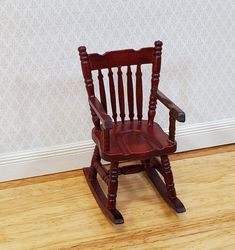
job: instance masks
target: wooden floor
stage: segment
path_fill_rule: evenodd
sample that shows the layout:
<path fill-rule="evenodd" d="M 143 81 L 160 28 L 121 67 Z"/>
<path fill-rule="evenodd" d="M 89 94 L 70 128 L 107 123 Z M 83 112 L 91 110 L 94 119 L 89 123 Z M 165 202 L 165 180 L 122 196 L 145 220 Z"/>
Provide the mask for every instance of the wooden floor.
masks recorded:
<path fill-rule="evenodd" d="M 66 173 L 28 179 L 0 184 L 0 250 L 12 249 L 16 250 L 33 249 L 112 249 L 199 249 L 205 250 L 214 249 L 235 249 L 235 144 L 223 147 L 181 154 L 172 157 L 172 163 L 178 195 L 187 208 L 187 212 L 183 214 L 175 214 L 163 201 L 147 180 L 143 174 L 138 174 L 120 177 L 120 181 L 118 197 L 118 206 L 124 217 L 126 223 L 122 225 L 111 225 L 103 215 L 92 196 L 81 170 Z"/>

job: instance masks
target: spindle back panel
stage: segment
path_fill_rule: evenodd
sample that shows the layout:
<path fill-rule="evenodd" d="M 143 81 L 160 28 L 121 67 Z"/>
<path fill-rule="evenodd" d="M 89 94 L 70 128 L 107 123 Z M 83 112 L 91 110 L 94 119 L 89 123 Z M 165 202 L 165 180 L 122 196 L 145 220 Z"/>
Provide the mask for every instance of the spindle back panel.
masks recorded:
<path fill-rule="evenodd" d="M 109 111 L 108 105 L 110 102 L 112 116 L 115 123 L 120 119 L 124 124 L 125 119 L 131 120 L 135 119 L 142 120 L 143 114 L 143 97 L 142 74 L 141 65 L 146 64 L 152 64 L 152 75 L 150 97 L 149 109 L 154 109 L 153 100 L 156 98 L 152 95 L 158 84 L 161 59 L 161 45 L 159 42 L 155 42 L 155 47 L 143 48 L 139 50 L 135 50 L 131 49 L 125 50 L 107 52 L 102 55 L 95 53 L 87 55 L 85 47 L 80 47 L 80 55 L 83 71 L 89 97 L 95 95 L 93 81 L 95 74 L 98 80 L 99 98 L 105 111 Z M 124 105 L 128 106 L 128 116 L 127 119 L 125 112 L 127 109 Z M 120 114 L 117 114 L 117 110 L 119 110 Z M 97 92 L 95 97 L 98 97 Z M 127 98 L 127 103 L 125 99 L 125 98 Z"/>

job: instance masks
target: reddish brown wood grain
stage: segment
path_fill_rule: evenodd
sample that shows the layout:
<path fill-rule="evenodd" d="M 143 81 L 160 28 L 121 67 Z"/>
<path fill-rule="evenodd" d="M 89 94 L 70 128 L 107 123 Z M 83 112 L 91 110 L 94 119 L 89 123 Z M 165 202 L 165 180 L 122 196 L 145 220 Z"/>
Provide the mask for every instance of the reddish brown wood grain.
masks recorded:
<path fill-rule="evenodd" d="M 84 168 L 84 173 L 90 188 L 93 194 L 104 213 L 113 223 L 120 224 L 124 222 L 122 215 L 116 208 L 116 200 L 118 185 L 118 175 L 123 174 L 131 174 L 146 170 L 147 175 L 161 195 L 172 208 L 177 212 L 185 212 L 185 207 L 177 197 L 174 185 L 173 175 L 168 157 L 168 155 L 176 151 L 175 131 L 175 120 L 183 122 L 185 119 L 185 113 L 180 109 L 158 89 L 160 76 L 162 43 L 161 41 L 156 41 L 154 47 L 137 50 L 132 49 L 108 52 L 102 55 L 98 54 L 87 54 L 85 46 L 79 48 L 82 70 L 87 91 L 93 122 L 95 126 L 92 131 L 92 137 L 96 145 L 92 159 L 90 168 Z M 143 114 L 143 87 L 141 67 L 144 64 L 152 64 L 152 69 L 151 88 L 149 100 L 148 120 L 142 120 Z M 157 100 L 161 101 L 169 110 L 169 134 L 168 136 L 154 120 L 156 111 Z M 113 121 L 107 113 L 107 100 L 104 79 L 101 69 L 108 69 L 108 78 L 109 90 Z M 124 85 L 122 69 L 123 66 L 127 66 L 126 78 L 127 90 L 127 97 L 130 120 L 125 120 L 125 100 Z M 95 95 L 91 71 L 98 70 L 98 75 L 100 95 L 100 102 Z M 97 173 L 108 186 L 108 193 L 106 197 L 103 192 L 97 179 Z M 119 167 L 119 162 L 140 160 L 140 164 L 123 167 Z M 136 100 L 134 100 L 132 72 L 131 71 L 131 65 L 136 68 L 135 76 Z M 104 167 L 101 162 L 101 159 L 112 162 L 109 171 Z M 116 98 L 119 102 L 120 115 L 121 121 L 117 121 Z M 113 68 L 117 68 L 117 82 L 114 81 L 113 72 Z M 134 105 L 136 102 L 137 120 L 134 119 Z M 157 160 L 158 156 L 162 161 Z M 162 178 L 158 175 L 161 174 Z"/>
<path fill-rule="evenodd" d="M 98 146 L 102 158 L 107 161 L 115 161 L 136 160 L 147 159 L 153 157 L 157 155 L 168 154 L 173 153 L 176 149 L 176 142 L 171 142 L 168 140 L 168 136 L 161 128 L 157 123 L 154 123 L 152 127 L 148 125 L 148 121 L 144 120 L 140 123 L 137 119 L 133 121 L 127 121 L 123 124 L 122 122 L 117 122 L 110 131 L 110 150 L 105 152 L 104 148 L 103 137 L 103 132 L 99 130 L 93 129 L 92 134 L 92 138 Z"/>
<path fill-rule="evenodd" d="M 132 49 L 116 51 L 106 52 L 105 54 L 101 55 L 96 53 L 94 54 L 89 54 L 89 62 L 91 70 L 116 67 L 120 66 L 124 66 L 141 64 L 145 64 L 152 63 L 153 61 L 153 48 L 149 47 L 151 48 L 143 48 L 137 51 Z"/>
<path fill-rule="evenodd" d="M 105 111 L 107 112 L 107 107 L 106 96 L 104 84 L 102 71 L 99 68 L 98 73 L 99 87 L 100 95 L 100 99 L 102 104 Z"/>
<path fill-rule="evenodd" d="M 156 93 L 158 89 L 160 73 L 161 63 L 161 58 L 162 42 L 158 41 L 156 42 L 155 43 L 154 52 L 153 57 L 154 55 L 154 59 L 152 67 L 152 72 L 151 87 L 151 91 L 149 100 L 149 104 L 148 119 L 149 124 L 153 124 L 153 122 L 156 112 L 156 108 L 157 100 Z"/>
<path fill-rule="evenodd" d="M 118 73 L 117 71 L 118 77 L 118 92 L 119 100 L 120 114 L 121 120 L 124 124 L 125 114 L 124 97 L 124 92 L 123 81 L 121 68 L 119 65 L 118 69 Z"/>
<path fill-rule="evenodd" d="M 115 124 L 117 122 L 117 118 L 116 105 L 116 100 L 115 89 L 113 77 L 113 73 L 111 68 L 109 68 L 108 76 L 109 78 L 110 95 L 110 96 L 112 111 L 112 116 L 114 120 Z"/>
<path fill-rule="evenodd" d="M 141 68 L 140 64 L 137 64 L 136 75 L 136 97 L 137 113 L 137 117 L 140 122 L 143 116 L 142 114 L 143 100 L 143 96 L 142 79 L 142 75 Z"/>
<path fill-rule="evenodd" d="M 133 121 L 134 115 L 134 102 L 133 91 L 133 87 L 132 74 L 130 65 L 128 65 L 127 70 L 127 88 L 128 100 L 129 116 L 130 120 Z"/>
<path fill-rule="evenodd" d="M 94 97 L 89 99 L 89 103 L 92 110 L 96 115 L 101 122 L 104 129 L 108 129 L 112 128 L 112 120 L 110 116 L 106 113 L 103 107 L 99 101 L 96 97 Z"/>

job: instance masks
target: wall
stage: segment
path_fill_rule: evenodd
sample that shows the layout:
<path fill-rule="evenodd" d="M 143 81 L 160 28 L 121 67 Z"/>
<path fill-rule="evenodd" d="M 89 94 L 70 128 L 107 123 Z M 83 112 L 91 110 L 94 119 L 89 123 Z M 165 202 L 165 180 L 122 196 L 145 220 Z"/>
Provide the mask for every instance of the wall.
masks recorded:
<path fill-rule="evenodd" d="M 102 53 L 108 50 L 127 48 L 137 48 L 151 46 L 155 40 L 163 40 L 164 46 L 160 88 L 186 112 L 187 122 L 183 125 L 179 125 L 180 130 L 195 127 L 206 126 L 210 129 L 210 124 L 230 124 L 229 128 L 234 127 L 235 113 L 235 100 L 234 73 L 235 59 L 234 26 L 232 22 L 234 10 L 234 1 L 230 0 L 169 1 L 140 0 L 116 1 L 104 0 L 96 1 L 86 0 L 82 1 L 70 0 L 43 1 L 9 0 L 1 1 L 0 12 L 0 52 L 1 56 L 0 65 L 0 155 L 0 164 L 12 163 L 12 159 L 18 158 L 29 154 L 29 159 L 38 152 L 52 152 L 69 148 L 80 147 L 92 146 L 90 139 L 91 122 L 86 95 L 81 73 L 77 47 L 81 45 L 86 45 L 89 52 L 98 52 Z M 166 128 L 166 114 L 158 121 Z M 186 146 L 185 150 L 199 147 L 195 145 Z M 164 113 L 161 107 L 159 116 Z M 217 145 L 216 141 L 210 145 Z M 231 143 L 230 139 L 224 142 Z"/>

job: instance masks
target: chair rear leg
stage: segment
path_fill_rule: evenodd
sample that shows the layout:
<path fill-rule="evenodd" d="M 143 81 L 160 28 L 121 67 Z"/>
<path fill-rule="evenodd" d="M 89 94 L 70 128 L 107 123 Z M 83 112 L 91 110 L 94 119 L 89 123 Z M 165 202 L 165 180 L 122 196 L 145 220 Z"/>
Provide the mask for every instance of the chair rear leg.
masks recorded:
<path fill-rule="evenodd" d="M 100 163 L 101 159 L 99 152 L 99 150 L 97 146 L 95 146 L 95 147 L 92 158 L 91 163 L 89 170 L 89 179 L 92 180 L 93 180 L 97 178 L 97 168 L 96 170 L 97 163 Z"/>
<path fill-rule="evenodd" d="M 108 190 L 107 208 L 110 209 L 116 209 L 116 200 L 118 185 L 118 163 L 116 162 L 111 162 L 111 166 L 109 175 Z"/>

